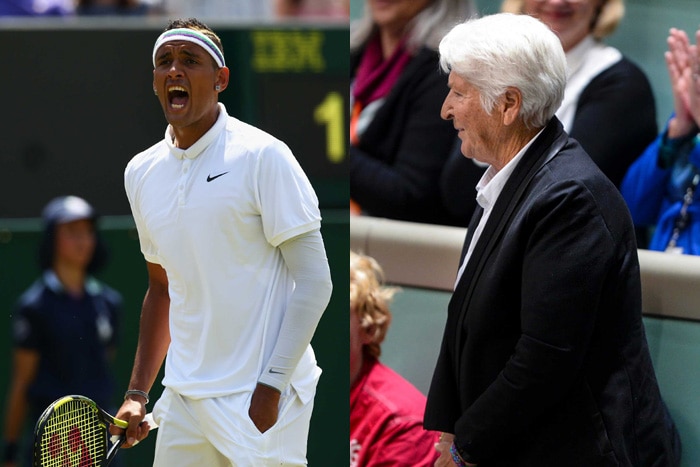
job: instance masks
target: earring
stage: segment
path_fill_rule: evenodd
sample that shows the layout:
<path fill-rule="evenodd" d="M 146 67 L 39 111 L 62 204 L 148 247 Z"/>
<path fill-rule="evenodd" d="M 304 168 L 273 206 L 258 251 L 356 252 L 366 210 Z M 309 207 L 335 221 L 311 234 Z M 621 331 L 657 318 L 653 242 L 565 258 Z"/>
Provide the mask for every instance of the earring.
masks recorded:
<path fill-rule="evenodd" d="M 158 95 L 158 93 L 155 87 L 153 89 L 154 95 Z"/>
<path fill-rule="evenodd" d="M 217 84 L 215 87 L 215 89 L 217 92 L 221 90 L 221 86 Z"/>

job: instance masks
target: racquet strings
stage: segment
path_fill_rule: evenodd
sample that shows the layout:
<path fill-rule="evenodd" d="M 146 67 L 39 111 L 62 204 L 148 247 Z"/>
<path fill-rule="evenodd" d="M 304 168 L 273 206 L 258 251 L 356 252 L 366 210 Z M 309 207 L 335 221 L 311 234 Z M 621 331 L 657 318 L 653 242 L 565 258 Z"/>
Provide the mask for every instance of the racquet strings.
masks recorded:
<path fill-rule="evenodd" d="M 71 400 L 55 408 L 47 420 L 41 439 L 41 462 L 43 467 L 91 467 L 98 464 L 106 455 L 106 427 L 101 422 L 95 410 L 91 405 L 80 400 Z"/>

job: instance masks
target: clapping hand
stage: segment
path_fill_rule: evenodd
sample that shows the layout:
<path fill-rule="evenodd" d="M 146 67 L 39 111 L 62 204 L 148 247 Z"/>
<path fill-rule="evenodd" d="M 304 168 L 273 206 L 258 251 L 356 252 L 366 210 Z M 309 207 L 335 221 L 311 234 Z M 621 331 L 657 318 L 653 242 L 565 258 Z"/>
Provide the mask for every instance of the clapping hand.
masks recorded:
<path fill-rule="evenodd" d="M 665 59 L 670 78 L 673 96 L 675 115 L 669 122 L 668 133 L 668 138 L 679 138 L 697 130 L 700 119 L 700 59 L 697 45 L 692 45 L 684 31 L 672 28 L 667 39 L 668 50 L 665 54 Z M 696 43 L 700 38 L 700 29 L 696 34 Z"/>

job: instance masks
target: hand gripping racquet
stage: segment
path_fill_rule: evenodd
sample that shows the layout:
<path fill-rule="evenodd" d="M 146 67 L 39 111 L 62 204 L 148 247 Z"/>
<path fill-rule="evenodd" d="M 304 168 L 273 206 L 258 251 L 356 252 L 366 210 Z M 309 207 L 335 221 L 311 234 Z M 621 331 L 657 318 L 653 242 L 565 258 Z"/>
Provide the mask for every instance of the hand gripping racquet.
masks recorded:
<path fill-rule="evenodd" d="M 83 396 L 71 395 L 60 398 L 48 407 L 38 421 L 35 430 L 33 467 L 106 467 L 112 461 L 125 439 L 124 435 L 110 438 L 108 430 L 110 423 L 125 429 L 129 426 L 126 421 L 116 419 L 101 408 L 93 401 Z M 143 419 L 149 423 L 149 429 L 157 428 L 150 413 Z"/>

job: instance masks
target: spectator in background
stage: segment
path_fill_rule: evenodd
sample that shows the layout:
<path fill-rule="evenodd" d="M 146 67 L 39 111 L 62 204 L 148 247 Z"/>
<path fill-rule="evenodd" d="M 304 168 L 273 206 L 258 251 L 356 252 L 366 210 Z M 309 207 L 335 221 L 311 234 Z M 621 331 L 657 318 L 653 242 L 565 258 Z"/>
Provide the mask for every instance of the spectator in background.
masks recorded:
<path fill-rule="evenodd" d="M 73 0 L 0 0 L 0 17 L 7 16 L 61 16 L 72 15 L 74 12 Z"/>
<path fill-rule="evenodd" d="M 549 26 L 559 37 L 567 57 L 567 82 L 564 99 L 556 114 L 569 134 L 580 142 L 584 149 L 614 184 L 619 187 L 623 177 L 632 163 L 657 134 L 655 103 L 649 82 L 642 70 L 615 48 L 605 45 L 602 41 L 614 31 L 624 16 L 624 0 L 581 0 L 564 2 L 560 0 L 503 0 L 502 12 L 523 13 L 534 16 Z"/>
<path fill-rule="evenodd" d="M 388 304 L 396 290 L 383 285 L 383 271 L 375 259 L 350 251 L 350 381 L 351 385 L 350 402 L 350 467 L 390 466 L 395 467 L 432 467 L 437 455 L 433 447 L 437 440 L 437 433 L 424 430 L 422 426 L 422 418 L 426 400 L 424 395 L 410 383 L 378 360 L 381 353 L 381 346 L 391 321 L 391 315 Z"/>
<path fill-rule="evenodd" d="M 291 18 L 293 17 L 300 18 L 333 19 L 340 20 L 348 20 L 350 15 L 350 5 L 349 0 L 274 0 L 275 13 L 278 17 L 285 18 Z"/>
<path fill-rule="evenodd" d="M 162 0 L 162 7 L 168 16 L 189 17 L 223 19 L 221 18 L 241 20 L 265 20 L 273 17 L 273 0 Z"/>
<path fill-rule="evenodd" d="M 110 366 L 114 358 L 122 300 L 119 293 L 92 277 L 106 260 L 106 251 L 96 229 L 97 213 L 84 199 L 73 196 L 54 198 L 43 210 L 44 231 L 39 251 L 39 261 L 43 273 L 20 298 L 13 314 L 13 340 L 14 344 L 13 369 L 9 387 L 4 434 L 5 440 L 4 467 L 30 465 L 32 456 L 19 449 L 23 426 L 27 420 L 33 425 L 47 406 L 60 397 L 70 394 L 86 395 L 104 407 L 112 407 L 114 382 Z"/>
<path fill-rule="evenodd" d="M 447 92 L 445 76 L 439 72 L 437 48 L 440 39 L 454 24 L 475 13 L 475 7 L 470 0 L 398 0 L 391 2 L 367 0 L 363 17 L 351 25 L 351 95 L 350 196 L 363 212 L 370 215 L 410 221 L 448 224 L 454 222 L 441 200 L 439 180 L 454 140 L 453 125 L 440 119 L 440 106 Z"/>
<path fill-rule="evenodd" d="M 141 15 L 145 15 L 149 13 L 149 6 L 137 0 L 78 0 L 76 8 L 76 13 L 80 15 L 89 16 L 114 15 L 131 15 L 136 16 Z"/>
<path fill-rule="evenodd" d="M 670 30 L 668 41 L 669 50 L 664 54 L 670 78 L 675 110 L 664 130 L 647 148 L 630 168 L 621 186 L 622 193 L 630 209 L 635 225 L 639 228 L 655 228 L 648 248 L 653 250 L 696 255 L 700 254 L 700 206 L 698 202 L 698 184 L 700 180 L 700 141 L 698 137 L 700 125 L 700 59 L 696 45 L 691 45 L 685 32 L 674 28 Z M 696 34 L 696 44 L 700 41 L 700 29 Z"/>

